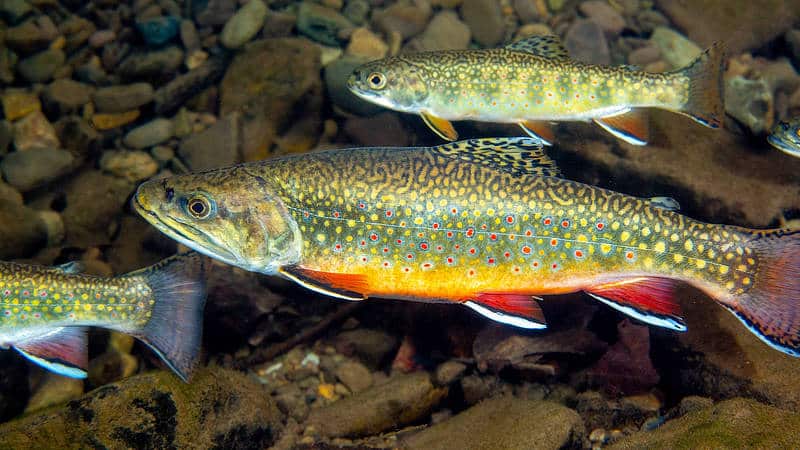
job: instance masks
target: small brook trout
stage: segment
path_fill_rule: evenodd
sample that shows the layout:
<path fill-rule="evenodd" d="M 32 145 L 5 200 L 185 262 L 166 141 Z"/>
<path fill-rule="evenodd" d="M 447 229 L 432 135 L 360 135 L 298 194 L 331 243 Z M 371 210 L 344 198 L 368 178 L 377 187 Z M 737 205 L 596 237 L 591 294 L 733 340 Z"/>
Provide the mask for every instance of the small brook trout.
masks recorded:
<path fill-rule="evenodd" d="M 111 278 L 80 274 L 80 263 L 71 263 L 53 268 L 0 261 L 0 346 L 13 348 L 33 362 L 62 375 L 75 378 L 86 378 L 88 365 L 87 326 L 95 326 L 110 329 L 134 336 L 151 347 L 179 377 L 186 381 L 189 377 L 200 348 L 202 313 L 205 300 L 205 284 L 201 257 L 194 253 L 169 258 L 148 268 Z"/>
<path fill-rule="evenodd" d="M 749 328 L 770 345 L 794 356 L 800 351 L 800 314 L 795 312 L 800 295 L 800 231 L 776 230 L 761 231 L 698 222 L 670 210 L 670 201 L 642 199 L 566 180 L 534 139 L 526 137 L 461 141 L 435 147 L 343 149 L 291 156 L 142 183 L 133 199 L 135 209 L 162 232 L 198 251 L 247 270 L 280 275 L 316 291 L 348 300 L 362 300 L 370 296 L 462 304 L 493 320 L 527 328 L 545 328 L 545 318 L 533 296 L 583 291 L 600 301 L 646 323 L 678 330 L 687 328 L 672 292 L 679 280 L 697 286 L 741 319 Z"/>
<path fill-rule="evenodd" d="M 393 110 L 419 114 L 433 131 L 446 140 L 455 140 L 458 136 L 450 120 L 470 120 L 518 124 L 530 135 L 549 145 L 553 140 L 553 132 L 548 126 L 549 121 L 593 121 L 617 137 L 635 145 L 646 145 L 649 135 L 648 121 L 641 108 L 660 108 L 684 114 L 711 128 L 718 128 L 723 117 L 722 86 L 723 51 L 720 45 L 713 45 L 685 68 L 670 73 L 647 73 L 628 66 L 617 67 L 583 64 L 570 59 L 565 48 L 556 36 L 534 36 L 499 49 L 437 51 L 405 54 L 371 62 L 357 68 L 348 80 L 348 88 L 359 97 Z"/>

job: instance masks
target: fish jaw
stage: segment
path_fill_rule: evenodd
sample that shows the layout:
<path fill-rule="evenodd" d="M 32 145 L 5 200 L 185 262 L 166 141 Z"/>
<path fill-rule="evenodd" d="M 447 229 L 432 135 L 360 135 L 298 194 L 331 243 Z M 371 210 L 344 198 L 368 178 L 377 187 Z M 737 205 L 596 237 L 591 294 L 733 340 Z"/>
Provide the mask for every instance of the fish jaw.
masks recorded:
<path fill-rule="evenodd" d="M 771 134 L 767 137 L 767 141 L 774 147 L 788 154 L 796 157 L 800 157 L 800 118 L 795 119 L 778 123 L 772 130 Z"/>

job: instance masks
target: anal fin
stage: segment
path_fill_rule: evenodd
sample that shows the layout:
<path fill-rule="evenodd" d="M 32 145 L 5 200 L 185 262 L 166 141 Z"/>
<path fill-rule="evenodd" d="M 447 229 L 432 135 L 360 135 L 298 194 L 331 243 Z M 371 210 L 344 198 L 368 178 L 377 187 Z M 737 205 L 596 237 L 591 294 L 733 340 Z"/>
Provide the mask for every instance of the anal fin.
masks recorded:
<path fill-rule="evenodd" d="M 530 136 L 538 140 L 542 143 L 542 145 L 552 146 L 555 139 L 554 133 L 550 124 L 540 121 L 527 120 L 518 123 L 519 126 Z"/>
<path fill-rule="evenodd" d="M 674 300 L 674 291 L 675 281 L 667 278 L 651 277 L 633 277 L 588 287 L 583 289 L 592 297 L 625 314 L 648 324 L 684 332 L 687 328 L 681 315 L 680 305 Z"/>
<path fill-rule="evenodd" d="M 363 293 L 368 292 L 368 284 L 365 275 L 341 273 L 317 271 L 294 265 L 282 267 L 279 272 L 286 277 L 311 290 L 330 296 L 347 300 L 356 301 L 363 300 L 367 298 Z"/>
<path fill-rule="evenodd" d="M 439 136 L 443 139 L 450 141 L 454 141 L 458 138 L 458 134 L 453 127 L 452 123 L 445 119 L 436 116 L 423 110 L 420 115 L 426 124 Z"/>
<path fill-rule="evenodd" d="M 620 139 L 633 145 L 642 146 L 647 144 L 649 139 L 649 124 L 647 115 L 642 110 L 631 110 L 623 114 L 593 119 L 597 124 L 610 133 Z"/>
<path fill-rule="evenodd" d="M 86 378 L 88 364 L 87 333 L 85 327 L 61 327 L 52 330 L 45 334 L 19 342 L 15 342 L 13 346 L 17 351 L 31 361 L 58 374 L 73 378 Z"/>
<path fill-rule="evenodd" d="M 496 293 L 479 293 L 474 300 L 467 300 L 464 304 L 482 315 L 495 321 L 527 329 L 543 329 L 547 327 L 543 312 L 537 303 L 531 295 Z"/>

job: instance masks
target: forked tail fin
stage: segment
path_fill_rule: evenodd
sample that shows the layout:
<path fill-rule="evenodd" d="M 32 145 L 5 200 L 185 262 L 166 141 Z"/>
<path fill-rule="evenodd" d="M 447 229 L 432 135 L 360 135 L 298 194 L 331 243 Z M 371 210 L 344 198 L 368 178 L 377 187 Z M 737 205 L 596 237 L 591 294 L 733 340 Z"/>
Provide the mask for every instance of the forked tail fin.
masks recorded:
<path fill-rule="evenodd" d="M 675 72 L 688 77 L 689 81 L 687 101 L 680 112 L 692 118 L 696 121 L 710 128 L 720 128 L 724 115 L 723 90 L 724 46 L 718 42 L 707 49 L 689 65 Z"/>
<path fill-rule="evenodd" d="M 206 287 L 202 256 L 195 253 L 186 253 L 174 256 L 149 267 L 125 276 L 142 276 L 151 289 L 154 301 L 150 320 L 141 328 L 130 333 L 152 348 L 173 371 L 184 381 L 188 381 L 200 351 L 203 311 L 206 295 Z"/>
<path fill-rule="evenodd" d="M 734 295 L 722 303 L 750 328 L 749 329 L 770 346 L 793 356 L 800 357 L 800 230 L 777 230 L 764 232 L 755 232 L 752 238 L 747 244 L 752 250 L 756 261 L 756 268 L 750 281 L 751 287 L 742 294 Z"/>

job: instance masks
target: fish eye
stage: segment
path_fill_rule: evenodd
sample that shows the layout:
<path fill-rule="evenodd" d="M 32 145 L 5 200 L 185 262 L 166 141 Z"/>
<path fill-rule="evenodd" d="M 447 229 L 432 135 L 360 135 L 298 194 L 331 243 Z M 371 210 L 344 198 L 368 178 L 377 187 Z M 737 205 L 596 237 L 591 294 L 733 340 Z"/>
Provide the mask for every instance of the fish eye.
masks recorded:
<path fill-rule="evenodd" d="M 386 77 L 382 74 L 377 72 L 373 72 L 367 77 L 367 81 L 370 87 L 377 90 L 384 88 L 386 85 Z"/>
<path fill-rule="evenodd" d="M 195 195 L 185 201 L 184 209 L 193 217 L 201 220 L 210 218 L 216 210 L 215 206 L 212 200 L 203 195 Z"/>

